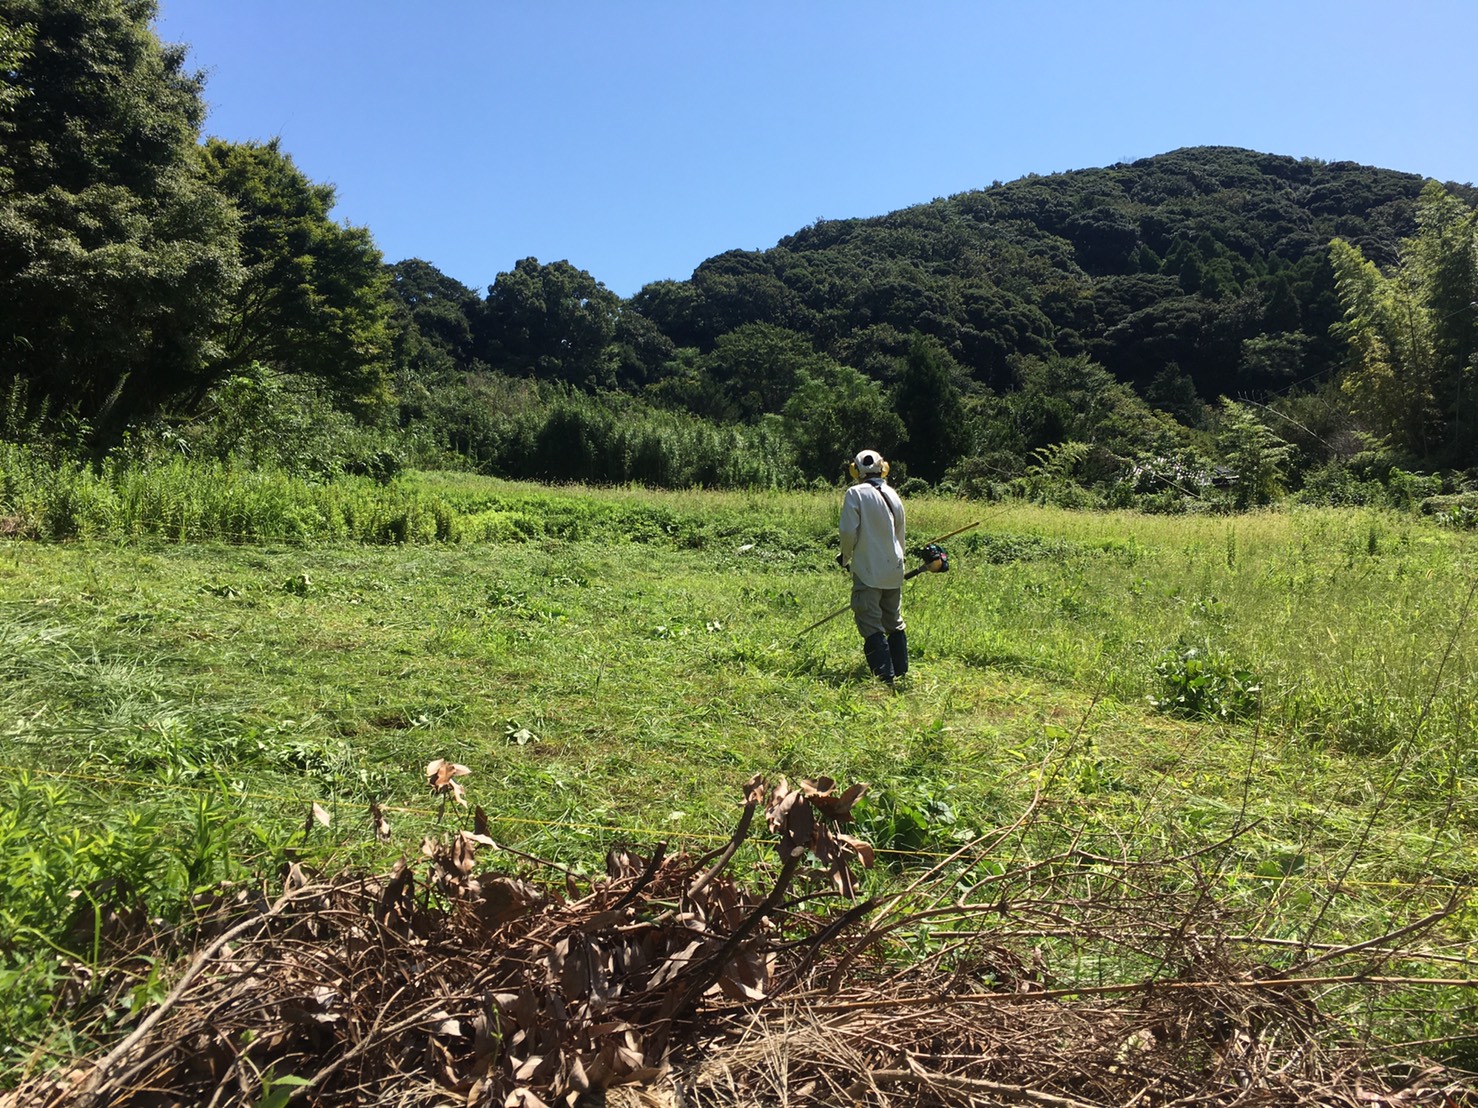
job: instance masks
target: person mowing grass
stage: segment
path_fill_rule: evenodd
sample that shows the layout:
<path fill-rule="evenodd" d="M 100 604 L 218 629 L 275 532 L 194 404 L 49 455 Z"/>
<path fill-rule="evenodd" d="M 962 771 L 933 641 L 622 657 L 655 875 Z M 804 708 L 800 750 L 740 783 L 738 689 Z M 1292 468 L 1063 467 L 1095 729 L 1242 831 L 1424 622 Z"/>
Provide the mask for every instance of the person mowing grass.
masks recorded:
<path fill-rule="evenodd" d="M 852 572 L 851 608 L 871 673 L 889 684 L 908 671 L 908 650 L 905 623 L 901 613 L 901 592 L 905 577 L 905 510 L 899 494 L 886 483 L 890 465 L 876 450 L 864 449 L 847 465 L 854 483 L 845 493 L 839 520 L 840 549 L 838 563 Z"/>

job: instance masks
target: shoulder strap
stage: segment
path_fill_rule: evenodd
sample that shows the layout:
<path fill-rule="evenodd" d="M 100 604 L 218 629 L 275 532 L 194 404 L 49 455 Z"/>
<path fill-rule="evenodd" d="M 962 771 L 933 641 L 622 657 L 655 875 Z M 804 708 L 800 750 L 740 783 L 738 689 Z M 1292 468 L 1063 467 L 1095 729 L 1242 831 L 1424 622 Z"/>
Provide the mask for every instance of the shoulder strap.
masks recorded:
<path fill-rule="evenodd" d="M 893 520 L 895 528 L 897 527 L 897 512 L 894 507 L 892 502 L 883 491 L 882 481 L 877 481 L 869 480 L 867 483 L 873 488 L 884 504 Z"/>

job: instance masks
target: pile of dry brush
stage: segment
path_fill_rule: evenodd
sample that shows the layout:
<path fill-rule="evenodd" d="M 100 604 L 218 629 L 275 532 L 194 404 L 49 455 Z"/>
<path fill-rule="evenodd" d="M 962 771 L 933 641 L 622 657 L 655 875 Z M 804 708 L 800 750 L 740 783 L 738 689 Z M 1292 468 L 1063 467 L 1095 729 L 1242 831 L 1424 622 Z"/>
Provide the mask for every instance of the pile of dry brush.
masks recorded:
<path fill-rule="evenodd" d="M 569 874 L 558 891 L 480 867 L 479 854 L 498 851 L 480 814 L 472 829 L 423 843 L 424 858 L 381 877 L 312 878 L 292 866 L 277 899 L 227 898 L 191 928 L 191 951 L 170 950 L 162 936 L 148 953 L 176 959 L 176 986 L 107 1053 L 29 1080 L 0 1105 L 457 1105 L 1024 1104 L 1063 1108 L 1117 1105 L 1450 1105 L 1478 1103 L 1462 1076 L 1409 1054 L 1399 1067 L 1359 1042 L 1344 1018 L 1351 989 L 1376 993 L 1402 984 L 1381 970 L 1408 955 L 1444 914 L 1437 911 L 1381 938 L 1346 947 L 1302 946 L 1282 969 L 1252 963 L 1269 949 L 1239 945 L 1195 854 L 1149 862 L 1069 853 L 988 873 L 971 867 L 1012 829 L 967 846 L 894 894 L 856 902 L 852 865 L 873 863 L 869 846 L 839 832 L 863 786 L 836 792 L 830 780 L 769 786 L 757 776 L 746 785 L 743 817 L 726 847 L 703 857 L 612 851 L 605 878 L 583 891 Z M 779 849 L 768 892 L 747 891 L 725 871 L 761 811 Z M 432 787 L 451 792 L 458 767 L 431 765 Z M 905 953 L 902 938 L 932 931 L 923 952 Z"/>

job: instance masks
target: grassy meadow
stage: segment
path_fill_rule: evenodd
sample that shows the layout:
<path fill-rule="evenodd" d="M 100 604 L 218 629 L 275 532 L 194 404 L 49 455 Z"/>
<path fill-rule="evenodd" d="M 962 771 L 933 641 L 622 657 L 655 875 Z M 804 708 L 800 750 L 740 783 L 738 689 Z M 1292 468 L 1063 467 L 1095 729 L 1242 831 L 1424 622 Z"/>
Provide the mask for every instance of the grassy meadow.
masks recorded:
<path fill-rule="evenodd" d="M 429 835 L 471 819 L 429 797 L 422 766 L 438 757 L 466 764 L 468 801 L 484 808 L 499 843 L 589 873 L 616 842 L 707 849 L 727 838 L 751 773 L 868 782 L 858 832 L 881 850 L 868 887 L 889 888 L 976 836 L 1012 824 L 1038 795 L 1037 813 L 983 862 L 1005 868 L 1074 848 L 1090 855 L 1161 857 L 1214 847 L 1206 866 L 1229 903 L 1247 905 L 1266 936 L 1341 943 L 1377 936 L 1438 907 L 1478 870 L 1478 633 L 1473 616 L 1476 539 L 1408 516 L 1349 510 L 1301 510 L 1228 517 L 1098 514 L 921 498 L 908 503 L 916 543 L 980 519 L 981 527 L 948 543 L 953 570 L 912 580 L 904 593 L 914 669 L 894 692 L 869 679 L 849 616 L 797 633 L 847 600 L 847 577 L 833 564 L 838 493 L 656 493 L 638 489 L 551 489 L 459 475 L 414 474 L 394 484 L 310 494 L 360 503 L 363 529 L 300 498 L 214 523 L 202 504 L 226 492 L 181 483 L 173 515 L 93 490 L 81 511 L 36 497 L 9 530 L 50 534 L 38 519 L 88 518 L 69 541 L 0 540 L 0 997 L 0 1071 L 70 1054 L 121 1012 L 70 1020 L 53 995 L 98 950 L 110 913 L 131 902 L 167 919 L 188 918 L 190 898 L 220 881 L 273 873 L 290 849 L 319 867 L 387 867 Z M 1454 1039 L 1478 1021 L 1471 991 L 1404 1003 L 1389 1036 Z M 1465 943 L 1478 942 L 1478 901 L 1445 921 L 1450 976 L 1474 977 Z M 378 843 L 367 810 L 383 807 L 392 841 Z M 161 982 L 140 971 L 136 1004 L 160 995 Z"/>

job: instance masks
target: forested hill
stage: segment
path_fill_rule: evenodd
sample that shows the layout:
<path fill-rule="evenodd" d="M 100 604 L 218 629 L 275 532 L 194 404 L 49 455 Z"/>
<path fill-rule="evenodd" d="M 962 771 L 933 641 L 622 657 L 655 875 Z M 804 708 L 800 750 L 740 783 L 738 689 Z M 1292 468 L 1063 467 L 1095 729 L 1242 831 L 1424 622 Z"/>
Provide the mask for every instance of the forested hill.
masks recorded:
<path fill-rule="evenodd" d="M 871 218 L 816 221 L 766 250 L 720 253 L 683 280 L 658 280 L 624 300 L 568 260 L 487 259 L 495 281 L 476 292 L 414 257 L 387 266 L 368 229 L 335 221 L 333 187 L 310 180 L 277 141 L 235 143 L 202 135 L 204 76 L 187 70 L 185 49 L 158 41 L 152 0 L 0 0 L 0 439 L 97 459 L 120 448 L 222 457 L 321 473 L 351 468 L 387 474 L 400 464 L 467 464 L 506 476 L 663 484 L 788 484 L 838 477 L 841 460 L 863 442 L 898 457 L 900 473 L 967 492 L 989 482 L 1038 496 L 1042 472 L 1104 500 L 1166 487 L 1143 473 L 1236 474 L 1239 500 L 1263 503 L 1325 468 L 1376 455 L 1360 472 L 1381 480 L 1393 469 L 1478 469 L 1478 190 L 1382 169 L 1213 147 L 1189 148 L 1127 164 L 1025 178 Z"/>
<path fill-rule="evenodd" d="M 1254 455 L 1272 459 L 1257 500 L 1299 481 L 1302 472 L 1381 446 L 1381 466 L 1466 467 L 1478 464 L 1478 416 L 1467 380 L 1478 341 L 1472 185 L 1439 186 L 1411 173 L 1220 147 L 1197 147 L 1115 166 L 1024 178 L 870 218 L 816 221 L 765 250 L 725 252 L 702 263 L 689 279 L 655 281 L 624 302 L 570 263 L 525 259 L 497 278 L 484 300 L 417 261 L 397 268 L 397 285 L 423 336 L 455 326 L 461 346 L 440 345 L 445 356 L 506 374 L 631 396 L 705 420 L 745 426 L 779 416 L 803 473 L 825 476 L 850 440 L 904 448 L 911 476 L 967 482 L 971 474 L 1020 480 L 1042 451 L 1074 444 L 1098 455 L 1097 483 L 1121 481 L 1137 459 L 1180 457 L 1199 472 L 1234 461 L 1230 440 L 1262 441 Z M 1400 317 L 1424 320 L 1419 342 L 1402 338 Z M 1420 268 L 1382 286 L 1381 272 L 1410 263 Z M 1250 402 L 1228 410 L 1221 398 Z"/>
<path fill-rule="evenodd" d="M 747 323 L 768 323 L 798 331 L 844 362 L 886 378 L 915 330 L 937 338 L 969 376 L 998 390 L 1013 386 L 1012 355 L 1085 354 L 1166 404 L 1186 395 L 1183 373 L 1204 399 L 1275 389 L 1332 372 L 1344 357 L 1344 343 L 1329 334 L 1342 315 L 1329 262 L 1329 240 L 1344 237 L 1382 267 L 1395 262 L 1398 240 L 1413 234 L 1421 176 L 1344 162 L 1319 162 L 1225 147 L 1195 147 L 1110 167 L 1025 178 L 867 219 L 820 220 L 760 252 L 732 251 L 707 260 L 687 282 L 659 282 L 645 287 L 631 303 L 677 345 L 710 349 L 721 335 Z M 1450 184 L 1448 190 L 1474 203 L 1478 190 Z"/>

